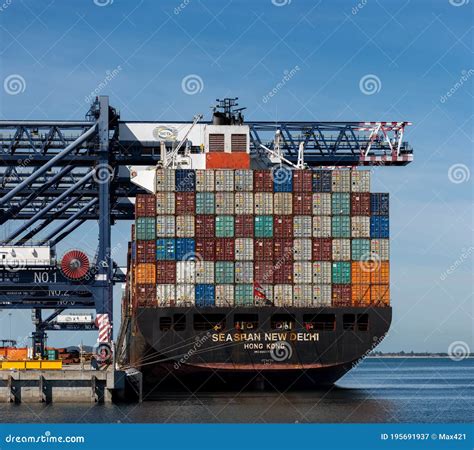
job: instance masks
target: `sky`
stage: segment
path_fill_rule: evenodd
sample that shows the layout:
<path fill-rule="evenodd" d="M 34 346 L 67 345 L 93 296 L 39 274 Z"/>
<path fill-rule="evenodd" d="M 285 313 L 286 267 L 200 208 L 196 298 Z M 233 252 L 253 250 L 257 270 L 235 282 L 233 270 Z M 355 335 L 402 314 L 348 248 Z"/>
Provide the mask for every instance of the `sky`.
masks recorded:
<path fill-rule="evenodd" d="M 344 0 L 206 0 L 75 0 L 4 0 L 0 7 L 0 115 L 0 119 L 83 119 L 93 94 L 110 95 L 110 103 L 119 110 L 123 120 L 190 120 L 198 112 L 208 117 L 216 98 L 238 96 L 249 120 L 411 121 L 405 136 L 414 149 L 415 162 L 405 167 L 373 168 L 373 190 L 391 194 L 391 295 L 394 322 L 379 351 L 424 351 L 447 352 L 449 347 L 459 341 L 474 351 L 473 336 L 473 150 L 472 31 L 473 3 L 468 0 Z M 8 312 L 0 311 L 0 336 L 8 337 L 11 322 L 13 338 L 23 341 L 32 329 L 30 311 Z M 58 247 L 58 254 L 79 246 L 94 254 L 96 225 L 88 222 Z M 113 227 L 113 242 L 117 262 L 124 266 L 130 223 L 126 222 Z M 50 344 L 63 346 L 94 342 L 94 333 L 50 333 Z M 120 288 L 115 288 L 115 324 L 119 323 Z M 16 227 L 10 222 L 0 229 L 0 238 Z M 281 79 L 290 72 L 295 74 L 281 86 Z M 269 98 L 268 93 L 278 86 L 277 93 Z"/>

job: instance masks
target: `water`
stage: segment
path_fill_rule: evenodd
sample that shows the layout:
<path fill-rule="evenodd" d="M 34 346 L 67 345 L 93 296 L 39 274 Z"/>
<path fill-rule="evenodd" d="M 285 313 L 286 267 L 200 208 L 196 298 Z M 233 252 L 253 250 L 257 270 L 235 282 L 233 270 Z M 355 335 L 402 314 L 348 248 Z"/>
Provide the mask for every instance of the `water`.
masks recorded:
<path fill-rule="evenodd" d="M 474 418 L 474 358 L 456 362 L 449 359 L 411 358 L 378 358 L 367 359 L 338 382 L 336 386 L 328 390 L 283 393 L 271 392 L 222 393 L 177 395 L 167 394 L 141 404 L 118 405 L 62 404 L 45 405 L 39 404 L 0 404 L 0 422 L 35 422 L 136 423 L 207 423 L 230 422 L 261 423 L 323 423 L 420 422 L 425 423 L 472 422 Z"/>

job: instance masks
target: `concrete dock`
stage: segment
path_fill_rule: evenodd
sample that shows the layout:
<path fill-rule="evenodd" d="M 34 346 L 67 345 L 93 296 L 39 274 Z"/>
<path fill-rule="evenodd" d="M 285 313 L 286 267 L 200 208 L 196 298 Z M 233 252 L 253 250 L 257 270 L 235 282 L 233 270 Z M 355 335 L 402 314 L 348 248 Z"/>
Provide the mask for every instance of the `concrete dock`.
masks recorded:
<path fill-rule="evenodd" d="M 112 401 L 112 391 L 123 389 L 124 383 L 124 372 L 117 371 L 110 367 L 104 370 L 93 370 L 89 367 L 72 366 L 57 370 L 0 370 L 0 402 L 13 402 L 17 403 L 28 402 L 78 402 L 107 403 Z"/>

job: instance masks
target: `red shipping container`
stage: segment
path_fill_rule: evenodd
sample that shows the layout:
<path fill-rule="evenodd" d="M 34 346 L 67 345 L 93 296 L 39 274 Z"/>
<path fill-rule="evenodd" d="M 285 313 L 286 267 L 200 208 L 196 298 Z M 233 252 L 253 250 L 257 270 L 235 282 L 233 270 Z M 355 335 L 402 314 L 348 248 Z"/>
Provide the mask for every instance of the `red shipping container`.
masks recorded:
<path fill-rule="evenodd" d="M 293 282 L 293 263 L 284 262 L 280 261 L 274 262 L 274 273 L 273 278 L 275 284 L 287 284 Z"/>
<path fill-rule="evenodd" d="M 361 193 L 351 193 L 351 215 L 362 216 L 370 216 L 370 210 L 371 196 L 369 192 L 365 192 Z"/>
<path fill-rule="evenodd" d="M 332 261 L 332 238 L 313 238 L 312 243 L 312 261 Z"/>
<path fill-rule="evenodd" d="M 246 237 L 253 237 L 254 233 L 254 219 L 253 215 L 235 215 L 235 237 L 239 238 Z"/>
<path fill-rule="evenodd" d="M 177 215 L 194 214 L 195 212 L 195 192 L 176 192 L 175 197 L 175 206 Z"/>
<path fill-rule="evenodd" d="M 156 241 L 147 241 L 137 240 L 135 244 L 136 246 L 136 263 L 152 263 L 156 261 Z"/>
<path fill-rule="evenodd" d="M 293 211 L 294 215 L 312 215 L 312 195 L 311 191 L 308 193 L 293 193 Z"/>
<path fill-rule="evenodd" d="M 215 235 L 215 215 L 195 215 L 195 233 L 196 237 L 202 237 L 213 238 Z"/>
<path fill-rule="evenodd" d="M 273 230 L 275 238 L 282 238 L 280 239 L 289 238 L 293 238 L 293 216 L 287 215 L 274 215 L 274 226 Z"/>
<path fill-rule="evenodd" d="M 273 176 L 271 170 L 254 170 L 254 192 L 273 192 Z"/>
<path fill-rule="evenodd" d="M 155 195 L 151 194 L 137 194 L 135 202 L 135 213 L 136 217 L 156 217 L 156 200 Z"/>
<path fill-rule="evenodd" d="M 294 247 L 293 243 L 293 239 L 275 239 L 274 242 L 274 261 L 281 260 L 293 260 L 293 251 Z"/>
<path fill-rule="evenodd" d="M 257 261 L 273 261 L 273 239 L 267 238 L 262 239 L 254 239 L 254 259 Z"/>
<path fill-rule="evenodd" d="M 311 170 L 293 170 L 293 192 L 312 192 L 312 179 L 313 175 Z"/>
<path fill-rule="evenodd" d="M 345 306 L 351 306 L 352 302 L 352 288 L 350 284 L 332 284 L 332 306 L 342 307 Z"/>
<path fill-rule="evenodd" d="M 231 261 L 235 261 L 235 242 L 233 238 L 215 238 L 215 260 Z"/>
<path fill-rule="evenodd" d="M 157 261 L 157 273 L 156 280 L 157 284 L 176 284 L 176 261 Z"/>
<path fill-rule="evenodd" d="M 196 238 L 195 249 L 197 255 L 201 255 L 199 259 L 210 261 L 215 261 L 215 239 L 208 239 Z"/>
<path fill-rule="evenodd" d="M 156 284 L 137 284 L 135 292 L 138 306 L 153 306 L 156 302 Z"/>
<path fill-rule="evenodd" d="M 273 262 L 265 261 L 256 261 L 254 265 L 254 282 L 262 284 L 274 284 L 274 271 Z"/>

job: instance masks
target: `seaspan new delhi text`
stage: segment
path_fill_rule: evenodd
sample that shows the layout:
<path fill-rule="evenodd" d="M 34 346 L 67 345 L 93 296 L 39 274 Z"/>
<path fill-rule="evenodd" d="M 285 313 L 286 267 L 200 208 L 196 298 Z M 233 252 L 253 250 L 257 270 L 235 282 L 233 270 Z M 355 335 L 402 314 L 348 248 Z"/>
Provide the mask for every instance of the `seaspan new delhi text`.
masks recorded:
<path fill-rule="evenodd" d="M 238 333 L 234 334 L 228 333 L 217 333 L 212 335 L 212 342 L 226 342 L 231 341 L 231 342 L 254 341 L 287 341 L 285 340 L 294 341 L 319 341 L 319 333 L 293 333 Z"/>

